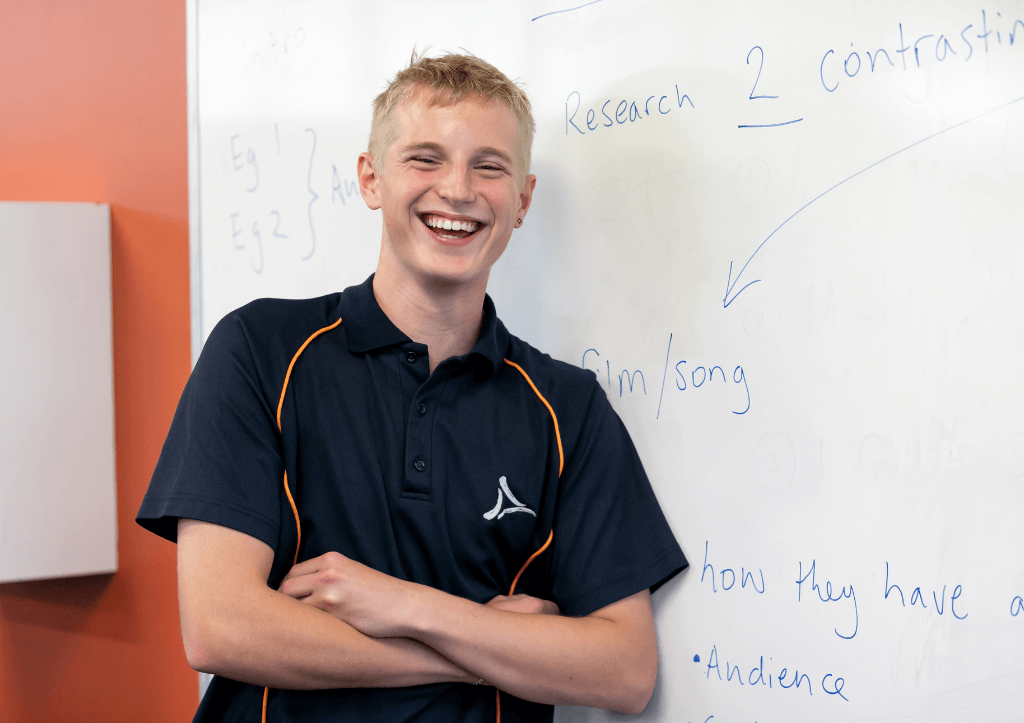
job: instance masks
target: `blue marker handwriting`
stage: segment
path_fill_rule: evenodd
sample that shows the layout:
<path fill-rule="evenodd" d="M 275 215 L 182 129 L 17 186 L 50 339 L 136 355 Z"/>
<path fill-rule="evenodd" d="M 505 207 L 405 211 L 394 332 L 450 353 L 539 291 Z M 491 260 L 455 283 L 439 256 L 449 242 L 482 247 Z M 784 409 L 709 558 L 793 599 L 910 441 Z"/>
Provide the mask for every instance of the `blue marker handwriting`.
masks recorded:
<path fill-rule="evenodd" d="M 583 103 L 581 94 L 574 90 L 569 93 L 565 102 L 565 135 L 584 135 L 603 129 L 630 124 L 667 115 L 685 107 L 694 108 L 694 103 L 688 95 L 680 91 L 678 84 L 673 92 L 652 94 L 645 97 L 641 95 L 631 99 L 610 99 L 599 101 L 600 104 L 585 110 L 581 107 Z"/>
<path fill-rule="evenodd" d="M 755 95 L 764 67 L 765 54 L 762 46 L 753 46 L 746 56 L 746 61 L 747 65 L 751 65 L 751 58 L 754 54 L 754 51 L 758 51 L 759 62 L 756 77 L 752 88 L 748 98 L 750 100 L 778 99 L 779 95 L 767 95 L 763 93 Z M 802 118 L 783 121 L 778 121 L 767 123 L 753 123 L 739 124 L 738 128 L 742 129 L 747 128 L 765 128 L 785 126 L 800 122 Z"/>
<path fill-rule="evenodd" d="M 670 333 L 660 386 L 656 380 L 656 372 L 648 369 L 646 375 L 643 369 L 615 364 L 595 347 L 587 348 L 581 355 L 581 368 L 592 371 L 600 383 L 606 385 L 610 396 L 650 397 L 652 401 L 657 391 L 656 419 L 659 419 L 666 389 L 672 394 L 672 388 L 679 392 L 710 394 L 712 389 L 738 389 L 742 391 L 729 393 L 728 409 L 735 415 L 744 415 L 751 409 L 751 393 L 743 365 L 727 366 L 701 364 L 687 359 L 681 359 L 671 354 L 673 335 Z M 668 380 L 670 375 L 673 381 L 669 385 Z"/>
<path fill-rule="evenodd" d="M 308 254 L 302 257 L 302 260 L 309 260 L 315 252 L 316 248 L 316 236 L 313 215 L 313 205 L 318 199 L 318 195 L 312 185 L 312 174 L 316 150 L 317 138 L 316 131 L 311 128 L 306 128 L 304 132 L 311 136 L 312 143 L 310 151 L 307 173 L 307 180 L 306 184 L 308 193 L 311 197 L 308 202 L 307 207 L 307 215 L 309 224 L 311 239 L 311 246 Z"/>
<path fill-rule="evenodd" d="M 688 387 L 687 382 L 689 381 L 690 388 L 695 389 L 703 386 L 705 382 L 713 382 L 715 378 L 715 371 L 719 371 L 721 381 L 726 382 L 726 374 L 722 367 L 716 365 L 709 368 L 701 365 L 693 365 L 687 367 L 688 361 L 681 360 L 674 365 L 676 375 L 674 382 L 678 391 L 685 391 Z M 742 409 L 732 409 L 733 413 L 738 415 L 745 414 L 750 408 L 750 393 L 743 367 L 738 365 L 732 372 L 732 381 L 736 384 L 743 384 L 745 395 L 745 404 L 741 403 Z"/>
<path fill-rule="evenodd" d="M 746 589 L 749 583 L 751 589 L 758 594 L 765 594 L 765 581 L 763 572 L 759 567 L 756 574 L 751 570 L 741 567 L 738 577 L 733 568 L 720 568 L 718 572 L 721 578 L 721 591 L 731 591 L 735 586 L 738 579 L 740 583 L 740 590 Z M 701 582 L 704 583 L 706 574 L 710 582 L 713 594 L 720 591 L 716 582 L 716 572 L 713 566 L 708 562 L 709 542 L 705 542 L 705 556 L 701 576 Z M 758 579 L 761 584 L 758 588 Z"/>
<path fill-rule="evenodd" d="M 302 47 L 306 40 L 306 32 L 303 27 L 296 27 L 283 32 L 268 32 L 258 40 L 254 41 L 250 47 L 247 37 L 244 45 L 250 49 L 250 64 L 266 67 L 269 61 L 272 63 L 283 59 L 296 49 Z"/>
<path fill-rule="evenodd" d="M 235 144 L 240 138 L 242 134 L 234 134 L 230 140 L 230 151 L 232 167 L 236 172 L 248 168 L 245 190 L 250 193 L 254 192 L 258 189 L 260 181 L 259 167 L 255 151 L 252 147 L 247 148 L 244 152 L 241 149 L 241 144 Z"/>
<path fill-rule="evenodd" d="M 849 599 L 852 603 L 853 611 L 853 624 L 852 631 L 847 635 L 840 632 L 838 628 L 834 630 L 837 636 L 844 639 L 851 639 L 856 636 L 859 628 L 859 613 L 853 585 L 843 586 L 833 589 L 831 581 L 825 581 L 824 588 L 816 581 L 816 561 L 812 559 L 808 570 L 804 574 L 802 561 L 798 563 L 798 575 L 795 581 L 798 589 L 798 602 L 802 601 L 803 585 L 807 583 L 812 593 L 816 593 L 819 600 L 824 603 L 834 603 Z"/>
<path fill-rule="evenodd" d="M 936 590 L 931 591 L 931 601 L 918 585 L 909 594 L 909 602 L 904 592 L 903 587 L 895 582 L 890 583 L 890 570 L 889 563 L 885 562 L 886 569 L 884 593 L 884 600 L 888 600 L 891 595 L 894 600 L 898 600 L 902 606 L 913 608 L 918 605 L 921 609 L 928 609 L 932 607 L 941 616 L 946 611 L 947 605 L 946 594 L 947 586 L 943 585 L 941 593 Z M 969 613 L 965 612 L 961 615 L 963 602 L 959 613 L 957 607 L 957 601 L 962 595 L 962 586 L 958 584 L 954 589 L 948 601 L 948 609 L 957 620 L 962 620 L 968 617 Z M 911 589 L 907 585 L 907 590 Z"/>
<path fill-rule="evenodd" d="M 359 187 L 357 181 L 349 181 L 347 178 L 343 179 L 339 173 L 336 164 L 332 164 L 331 199 L 332 204 L 339 200 L 343 205 L 347 203 L 347 199 L 358 193 Z"/>
<path fill-rule="evenodd" d="M 263 273 L 265 256 L 279 259 L 284 251 L 305 262 L 316 253 L 317 219 L 329 197 L 330 207 L 339 210 L 361 206 L 348 202 L 359 196 L 358 181 L 340 174 L 337 163 L 321 162 L 317 148 L 318 139 L 316 129 L 304 128 L 300 133 L 283 131 L 274 123 L 271 131 L 270 126 L 232 134 L 227 140 L 226 152 L 227 169 L 233 184 L 234 208 L 228 213 L 227 234 L 234 249 L 247 252 L 250 269 L 257 274 Z M 293 202 L 297 197 L 302 205 L 297 208 Z M 253 140 L 254 135 L 262 137 L 262 143 Z M 329 187 L 326 175 L 330 171 Z"/>
<path fill-rule="evenodd" d="M 531 19 L 531 22 L 550 16 L 570 12 L 596 4 L 603 0 L 589 0 L 589 1 L 577 6 L 568 8 L 550 11 L 537 16 Z"/>
<path fill-rule="evenodd" d="M 718 681 L 727 683 L 731 682 L 738 686 L 752 688 L 762 686 L 771 690 L 805 690 L 809 697 L 813 695 L 817 677 L 795 669 L 791 671 L 785 666 L 775 674 L 772 656 L 766 663 L 764 655 L 759 656 L 757 663 L 749 666 L 732 665 L 729 661 L 720 662 L 717 647 L 713 645 L 706 664 L 705 678 L 711 681 L 711 675 L 715 674 Z M 845 685 L 845 679 L 830 672 L 824 675 L 818 684 L 822 691 L 830 696 L 837 696 L 848 702 L 848 697 L 842 692 Z M 694 659 L 699 660 L 699 656 Z"/>
<path fill-rule="evenodd" d="M 819 77 L 822 87 L 830 93 L 835 92 L 839 86 L 854 79 L 899 69 L 905 72 L 914 71 L 932 64 L 952 61 L 969 62 L 975 55 L 986 54 L 1000 47 L 1010 49 L 1024 45 L 1024 20 L 1004 18 L 999 11 L 993 16 L 982 10 L 979 24 L 969 23 L 958 32 L 922 32 L 912 28 L 911 23 L 898 23 L 892 34 L 893 46 L 858 48 L 850 43 L 850 51 L 830 49 L 824 53 L 819 66 Z M 899 41 L 895 44 L 897 34 Z"/>

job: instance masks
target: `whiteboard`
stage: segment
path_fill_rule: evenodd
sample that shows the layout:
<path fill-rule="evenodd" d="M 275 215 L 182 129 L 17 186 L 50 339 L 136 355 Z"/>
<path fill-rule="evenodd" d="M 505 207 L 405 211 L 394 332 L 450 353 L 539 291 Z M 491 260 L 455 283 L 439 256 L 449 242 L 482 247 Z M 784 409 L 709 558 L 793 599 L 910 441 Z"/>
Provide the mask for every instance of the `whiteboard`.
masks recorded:
<path fill-rule="evenodd" d="M 407 61 L 412 48 L 468 49 L 524 82 L 538 120 L 532 170 L 539 178 L 532 212 L 492 274 L 490 291 L 509 330 L 547 352 L 595 372 L 632 435 L 668 518 L 692 566 L 654 597 L 661 660 L 657 690 L 641 721 L 1015 721 L 1024 709 L 1024 569 L 1024 383 L 1019 372 L 1024 330 L 1024 2 L 1004 2 L 999 8 L 966 2 L 721 3 L 532 0 L 528 2 L 300 2 L 201 0 L 191 6 L 192 223 L 196 348 L 223 314 L 257 296 L 317 296 L 362 281 L 376 266 L 381 219 L 362 204 L 355 188 L 355 158 L 366 147 L 372 99 Z M 572 707 L 557 711 L 559 721 L 606 720 L 614 716 Z"/>

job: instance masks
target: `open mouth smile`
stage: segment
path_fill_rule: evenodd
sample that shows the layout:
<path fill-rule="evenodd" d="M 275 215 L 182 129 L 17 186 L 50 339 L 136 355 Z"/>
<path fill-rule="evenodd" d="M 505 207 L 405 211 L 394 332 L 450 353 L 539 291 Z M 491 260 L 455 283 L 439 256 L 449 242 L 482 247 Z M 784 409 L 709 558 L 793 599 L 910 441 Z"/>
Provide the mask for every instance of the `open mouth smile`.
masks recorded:
<path fill-rule="evenodd" d="M 465 242 L 484 225 L 478 221 L 466 219 L 460 220 L 448 218 L 432 214 L 422 214 L 419 219 L 444 242 Z"/>

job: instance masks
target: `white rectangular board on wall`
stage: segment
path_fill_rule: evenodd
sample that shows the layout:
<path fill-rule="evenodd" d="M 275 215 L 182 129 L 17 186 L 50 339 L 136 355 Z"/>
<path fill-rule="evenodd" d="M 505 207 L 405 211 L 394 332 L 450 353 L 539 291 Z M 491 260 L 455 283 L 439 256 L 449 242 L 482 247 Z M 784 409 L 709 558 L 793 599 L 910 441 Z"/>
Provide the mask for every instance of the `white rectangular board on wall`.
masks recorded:
<path fill-rule="evenodd" d="M 0 583 L 115 572 L 117 568 L 116 486 L 115 475 L 111 284 L 110 215 L 107 205 L 80 203 L 0 203 L 0 373 L 5 381 L 0 396 L 0 573 Z"/>
<path fill-rule="evenodd" d="M 355 187 L 355 158 L 366 148 L 371 102 L 417 47 L 473 51 L 525 83 L 537 123 L 532 168 L 538 179 L 533 208 L 491 276 L 490 292 L 509 330 L 554 356 L 594 371 L 632 435 L 664 510 L 693 567 L 654 597 L 661 659 L 658 687 L 641 721 L 1016 721 L 1024 707 L 1024 568 L 1024 383 L 1019 372 L 1024 330 L 1024 2 L 694 2 L 603 0 L 596 2 L 381 2 L 193 0 L 190 91 L 194 351 L 224 314 L 254 298 L 316 296 L 360 282 L 374 269 L 380 236 L 380 216 L 366 209 Z M 607 720 L 602 712 L 563 707 L 557 721 Z"/>

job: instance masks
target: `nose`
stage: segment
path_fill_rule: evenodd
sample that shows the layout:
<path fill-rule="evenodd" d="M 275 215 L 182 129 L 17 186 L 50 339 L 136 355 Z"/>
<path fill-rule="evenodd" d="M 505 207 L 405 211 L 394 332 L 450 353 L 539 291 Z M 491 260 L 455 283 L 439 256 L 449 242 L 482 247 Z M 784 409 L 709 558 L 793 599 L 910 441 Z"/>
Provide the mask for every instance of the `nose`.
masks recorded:
<path fill-rule="evenodd" d="M 441 197 L 454 204 L 467 203 L 475 200 L 475 189 L 471 169 L 457 166 L 453 164 L 449 166 L 440 181 L 438 187 L 438 192 Z"/>

